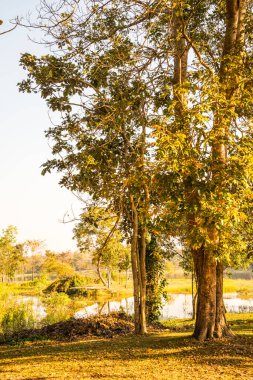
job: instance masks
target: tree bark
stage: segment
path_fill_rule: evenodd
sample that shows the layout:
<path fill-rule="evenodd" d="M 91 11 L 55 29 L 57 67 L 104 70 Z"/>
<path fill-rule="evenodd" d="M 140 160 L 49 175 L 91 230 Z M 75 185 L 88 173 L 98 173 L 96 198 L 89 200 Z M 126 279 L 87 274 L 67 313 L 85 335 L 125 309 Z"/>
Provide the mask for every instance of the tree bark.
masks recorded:
<path fill-rule="evenodd" d="M 221 261 L 217 261 L 211 251 L 209 252 L 203 247 L 202 247 L 194 252 L 194 261 L 197 283 L 197 296 L 196 319 L 194 332 L 193 336 L 197 339 L 201 341 L 206 339 L 228 337 L 232 337 L 233 334 L 226 320 L 223 296 L 223 265 Z"/>
<path fill-rule="evenodd" d="M 214 336 L 217 338 L 225 337 L 229 337 L 233 336 L 233 334 L 227 322 L 225 314 L 225 309 L 223 295 L 223 273 L 224 271 L 222 262 L 218 261 L 216 267 L 216 314 L 215 325 Z"/>
<path fill-rule="evenodd" d="M 97 263 L 97 271 L 99 278 L 105 287 L 108 287 L 108 282 L 107 284 L 103 277 L 101 271 L 100 267 L 100 263 L 101 257 L 99 256 Z"/>
<path fill-rule="evenodd" d="M 133 196 L 130 194 L 130 200 L 132 215 L 132 230 L 131 253 L 132 271 L 133 275 L 134 295 L 134 305 L 135 333 L 138 334 L 144 334 L 147 332 L 146 321 L 146 272 L 145 265 L 146 243 L 146 235 L 145 228 L 140 228 L 138 213 Z"/>
<path fill-rule="evenodd" d="M 111 269 L 109 268 L 107 268 L 107 286 L 109 290 L 111 286 Z"/>
<path fill-rule="evenodd" d="M 195 320 L 196 318 L 196 308 L 197 292 L 197 288 L 195 292 L 194 289 L 194 283 L 196 282 L 195 279 L 195 273 L 194 266 L 193 264 L 192 273 L 192 319 Z"/>
<path fill-rule="evenodd" d="M 140 333 L 144 335 L 147 331 L 146 324 L 146 267 L 145 263 L 146 249 L 146 228 L 142 227 L 139 232 L 140 236 L 139 249 L 139 264 L 140 286 Z"/>
<path fill-rule="evenodd" d="M 125 280 L 125 288 L 127 288 L 128 278 L 128 269 L 126 269 L 125 272 L 126 279 Z"/>
<path fill-rule="evenodd" d="M 196 313 L 196 319 L 194 333 L 195 338 L 201 341 L 208 339 L 213 338 L 214 334 L 215 325 L 216 309 L 216 263 L 214 258 L 212 252 L 208 252 L 202 246 L 199 250 L 195 251 L 195 255 L 194 260 L 197 279 L 198 289 L 197 288 L 198 295 Z"/>
<path fill-rule="evenodd" d="M 136 334 L 140 333 L 140 313 L 139 306 L 140 302 L 139 295 L 139 290 L 138 267 L 138 261 L 137 263 L 138 255 L 138 217 L 136 207 L 134 201 L 134 199 L 132 195 L 130 195 L 130 200 L 132 215 L 132 227 L 131 250 L 131 259 L 133 279 L 134 297 L 134 314 L 135 332 Z"/>

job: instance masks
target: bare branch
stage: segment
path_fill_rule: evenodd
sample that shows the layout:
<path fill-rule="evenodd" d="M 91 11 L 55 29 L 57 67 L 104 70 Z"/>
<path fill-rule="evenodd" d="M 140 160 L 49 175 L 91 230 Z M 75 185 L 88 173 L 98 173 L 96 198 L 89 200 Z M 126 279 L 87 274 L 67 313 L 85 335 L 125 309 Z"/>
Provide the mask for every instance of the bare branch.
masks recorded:
<path fill-rule="evenodd" d="M 18 25 L 19 20 L 18 18 L 14 21 L 16 22 L 14 26 L 11 28 L 5 31 L 0 33 L 0 35 L 3 35 L 8 33 L 16 29 L 19 24 Z M 2 19 L 1 21 L 0 19 L 0 25 L 4 24 L 3 23 Z"/>

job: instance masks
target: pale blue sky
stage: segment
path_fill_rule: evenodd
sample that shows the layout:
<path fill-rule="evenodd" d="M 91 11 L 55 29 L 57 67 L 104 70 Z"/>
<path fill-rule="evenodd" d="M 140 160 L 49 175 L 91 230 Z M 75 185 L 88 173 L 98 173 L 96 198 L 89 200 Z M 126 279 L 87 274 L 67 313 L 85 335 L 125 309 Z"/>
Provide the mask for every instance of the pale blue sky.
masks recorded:
<path fill-rule="evenodd" d="M 18 93 L 17 83 L 25 77 L 25 73 L 19 65 L 20 52 L 29 52 L 37 54 L 42 53 L 42 48 L 28 40 L 27 30 L 19 28 L 14 31 L 0 37 L 0 49 L 1 53 L 0 66 L 0 174 L 1 181 L 0 198 L 0 230 L 11 224 L 17 226 L 19 233 L 19 240 L 32 239 L 45 240 L 48 248 L 55 250 L 75 249 L 75 243 L 72 239 L 72 232 L 73 224 L 64 224 L 60 222 L 65 214 L 73 208 L 78 215 L 79 201 L 69 192 L 58 185 L 59 177 L 55 174 L 41 176 L 40 165 L 50 157 L 50 152 L 44 132 L 50 125 L 46 105 L 38 95 Z M 18 16 L 25 15 L 39 4 L 39 0 L 10 0 L 1 2 L 1 11 L 0 18 L 5 22 L 0 28 L 1 32 L 9 27 L 8 20 Z"/>

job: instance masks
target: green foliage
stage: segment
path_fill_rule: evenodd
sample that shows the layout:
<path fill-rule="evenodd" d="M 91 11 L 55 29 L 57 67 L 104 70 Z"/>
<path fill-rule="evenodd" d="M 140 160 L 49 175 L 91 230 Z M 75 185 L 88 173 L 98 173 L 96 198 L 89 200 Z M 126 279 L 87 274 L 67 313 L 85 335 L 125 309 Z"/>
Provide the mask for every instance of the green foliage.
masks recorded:
<path fill-rule="evenodd" d="M 36 240 L 29 240 L 25 241 L 24 246 L 26 253 L 26 271 L 32 274 L 32 280 L 34 280 L 34 274 L 40 272 L 42 268 L 43 260 L 43 255 L 45 247 L 45 245 L 44 241 Z"/>
<path fill-rule="evenodd" d="M 4 230 L 2 230 L 2 234 L 0 237 L 0 272 L 2 275 L 6 275 L 9 279 L 13 279 L 16 272 L 20 265 L 20 264 L 24 262 L 24 255 L 23 244 L 16 244 L 17 232 L 17 228 L 11 225 Z"/>
<path fill-rule="evenodd" d="M 13 333 L 21 331 L 21 330 L 34 328 L 36 321 L 33 308 L 32 303 L 23 303 L 19 304 L 15 303 L 8 308 L 7 309 L 2 317 L 1 324 L 1 329 L 5 335 L 9 335 Z"/>
<path fill-rule="evenodd" d="M 43 263 L 42 269 L 47 273 L 57 274 L 56 275 L 61 278 L 68 277 L 72 275 L 74 275 L 75 272 L 73 267 L 69 264 L 65 262 L 63 262 L 58 258 L 56 254 L 50 251 L 46 251 L 46 257 Z"/>
<path fill-rule="evenodd" d="M 35 279 L 31 281 L 27 281 L 20 283 L 13 289 L 12 288 L 13 293 L 15 291 L 20 294 L 31 295 L 38 295 L 42 294 L 42 291 L 48 286 L 49 282 L 46 275 L 41 275 Z"/>
<path fill-rule="evenodd" d="M 106 267 L 109 276 L 114 269 L 124 270 L 128 270 L 130 266 L 130 246 L 122 243 L 123 237 L 119 228 L 114 228 L 117 223 L 117 217 L 114 216 L 113 213 L 101 207 L 91 207 L 81 214 L 81 220 L 74 229 L 74 233 L 81 251 L 85 250 L 88 248 L 92 254 L 93 262 L 94 264 Z"/>
<path fill-rule="evenodd" d="M 158 321 L 161 314 L 161 309 L 164 297 L 166 300 L 165 288 L 167 284 L 166 280 L 164 277 L 165 263 L 165 259 L 162 250 L 158 246 L 157 242 L 157 238 L 152 234 L 149 242 L 147 246 L 146 255 L 146 264 L 147 286 L 147 295 L 146 304 L 147 314 L 147 318 L 149 322 L 153 322 Z"/>
<path fill-rule="evenodd" d="M 54 293 L 54 292 L 49 296 L 44 298 L 43 301 L 47 315 L 41 320 L 40 324 L 43 325 L 47 325 L 52 324 L 69 319 L 72 315 L 73 311 L 71 307 L 72 302 L 68 295 L 64 293 Z"/>
<path fill-rule="evenodd" d="M 20 91 L 39 92 L 51 110 L 61 112 L 61 123 L 49 129 L 46 134 L 53 143 L 53 158 L 43 165 L 43 174 L 56 170 L 62 173 L 60 184 L 73 191 L 88 194 L 88 208 L 103 207 L 119 218 L 124 239 L 128 241 L 134 236 L 134 228 L 148 240 L 147 230 L 151 220 L 157 232 L 181 238 L 186 251 L 197 254 L 201 250 L 225 265 L 238 266 L 252 260 L 252 192 L 253 170 L 252 114 L 253 99 L 251 89 L 253 77 L 252 40 L 252 2 L 233 2 L 235 8 L 230 16 L 229 2 L 205 1 L 178 1 L 147 4 L 143 2 L 116 0 L 99 6 L 75 7 L 69 21 L 61 23 L 62 15 L 53 8 L 47 7 L 47 31 L 50 42 L 57 52 L 40 57 L 25 53 L 20 60 L 27 72 L 27 79 L 20 84 Z M 112 247 L 108 246 L 97 250 L 97 262 L 101 258 L 109 270 L 114 264 L 114 254 L 117 250 L 116 243 Z M 237 33 L 230 23 L 237 11 Z M 192 54 L 185 63 L 184 57 L 190 50 Z M 134 204 L 138 226 L 134 226 Z M 69 12 L 63 1 L 61 11 Z M 241 9 L 244 4 L 248 6 L 245 12 Z M 139 278 L 143 271 L 139 270 Z"/>
<path fill-rule="evenodd" d="M 125 246 L 122 246 L 120 250 L 120 253 L 118 263 L 118 267 L 119 271 L 126 271 L 130 269 L 131 265 L 131 256 L 129 247 Z"/>
<path fill-rule="evenodd" d="M 68 295 L 82 295 L 86 296 L 87 294 L 87 290 L 83 289 L 84 286 L 87 285 L 87 280 L 83 277 L 76 275 L 75 276 L 69 277 L 63 279 L 59 279 L 55 281 L 47 287 L 44 291 L 44 293 L 51 293 L 55 292 L 60 293 L 65 293 Z"/>

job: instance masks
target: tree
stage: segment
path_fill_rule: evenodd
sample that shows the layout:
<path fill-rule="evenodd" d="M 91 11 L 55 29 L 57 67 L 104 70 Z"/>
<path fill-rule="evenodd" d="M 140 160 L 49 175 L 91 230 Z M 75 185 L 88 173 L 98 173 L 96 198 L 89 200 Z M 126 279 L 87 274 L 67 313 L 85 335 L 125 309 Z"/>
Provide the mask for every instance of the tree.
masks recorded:
<path fill-rule="evenodd" d="M 145 83 L 135 70 L 135 62 L 130 59 L 135 53 L 135 46 L 127 35 L 114 36 L 115 25 L 109 23 L 98 10 L 94 8 L 86 36 L 83 36 L 85 11 L 89 12 L 85 7 L 76 13 L 73 6 L 71 11 L 61 13 L 52 8 L 47 12 L 49 37 L 53 37 L 51 43 L 65 50 L 62 56 L 53 55 L 37 58 L 28 54 L 23 55 L 22 63 L 29 71 L 29 79 L 20 84 L 21 91 L 33 91 L 36 85 L 52 110 L 64 113 L 62 126 L 50 129 L 47 134 L 56 142 L 54 150 L 57 156 L 58 152 L 62 158 L 51 160 L 46 163 L 44 172 L 57 168 L 65 173 L 60 183 L 72 190 L 89 193 L 93 201 L 106 204 L 117 216 L 118 220 L 123 219 L 131 236 L 132 258 L 132 268 L 134 281 L 136 330 L 146 332 L 145 311 L 146 283 L 145 256 L 150 196 L 149 192 L 151 167 L 149 167 L 150 155 L 148 148 L 148 138 L 151 134 L 146 117 L 146 103 L 148 95 Z M 122 18 L 118 6 L 123 11 L 126 4 L 120 3 L 108 8 L 108 19 L 112 20 L 116 17 L 124 30 L 124 17 Z M 98 39 L 95 31 L 97 27 L 103 34 L 103 27 L 108 35 Z M 50 16 L 59 18 L 58 28 Z M 73 33 L 75 37 L 71 40 L 67 37 Z M 88 51 L 85 47 L 91 44 L 92 48 Z M 88 13 L 87 23 L 90 17 Z M 72 137 L 66 139 L 67 135 Z"/>
<path fill-rule="evenodd" d="M 61 184 L 72 190 L 89 193 L 92 204 L 108 207 L 116 216 L 115 228 L 122 223 L 126 237 L 131 239 L 131 256 L 134 286 L 136 332 L 145 333 L 146 275 L 146 256 L 149 227 L 154 220 L 162 220 L 162 225 L 173 236 L 182 238 L 194 261 L 198 287 L 197 317 L 194 336 L 201 340 L 215 335 L 219 337 L 230 333 L 225 320 L 222 293 L 223 265 L 239 256 L 244 257 L 246 249 L 244 227 L 249 225 L 247 210 L 252 199 L 252 131 L 250 126 L 252 99 L 249 89 L 252 82 L 251 16 L 252 1 L 176 1 L 159 4 L 156 0 L 150 3 L 120 0 L 95 6 L 76 7 L 76 2 L 61 2 L 59 8 L 49 7 L 40 27 L 47 33 L 52 48 L 61 49 L 61 54 L 56 53 L 38 58 L 25 53 L 20 62 L 28 71 L 28 78 L 19 85 L 22 91 L 39 91 L 51 110 L 62 112 L 62 124 L 50 129 L 47 134 L 55 143 L 52 153 L 57 157 L 45 163 L 44 172 L 56 169 L 63 173 Z M 114 234 L 109 232 L 107 243 Z"/>
<path fill-rule="evenodd" d="M 23 245 L 16 242 L 17 238 L 17 228 L 11 225 L 4 230 L 2 230 L 2 235 L 0 238 L 0 269 L 2 276 L 2 282 L 5 274 L 11 281 L 14 277 L 16 272 L 20 265 L 24 260 L 24 254 Z"/>
<path fill-rule="evenodd" d="M 40 269 L 42 263 L 41 262 L 41 257 L 42 253 L 44 253 L 45 246 L 45 242 L 44 241 L 36 240 L 26 240 L 24 244 L 24 248 L 26 252 L 26 255 L 31 266 L 32 280 L 33 282 L 34 278 L 34 274 Z"/>
<path fill-rule="evenodd" d="M 127 288 L 128 278 L 128 274 L 129 270 L 131 267 L 131 252 L 128 246 L 122 246 L 120 250 L 120 253 L 118 265 L 119 272 L 124 271 L 125 271 L 125 288 Z"/>
<path fill-rule="evenodd" d="M 42 266 L 43 270 L 44 271 L 51 274 L 56 274 L 58 278 L 59 277 L 62 278 L 70 276 L 74 276 L 75 272 L 74 268 L 69 264 L 61 261 L 59 255 L 51 251 L 47 250 L 45 253 L 45 259 Z"/>
<path fill-rule="evenodd" d="M 81 215 L 81 219 L 74 229 L 74 233 L 78 243 L 79 248 L 82 250 L 88 249 L 91 253 L 93 258 L 93 262 L 96 263 L 98 275 L 103 284 L 109 288 L 111 284 L 111 275 L 113 270 L 120 267 L 123 263 L 122 260 L 123 258 L 126 272 L 129 266 L 126 268 L 128 253 L 129 255 L 129 247 L 122 243 L 123 238 L 120 230 L 115 228 L 112 236 L 108 239 L 116 221 L 116 217 L 107 210 L 100 208 L 90 208 Z M 101 266 L 105 266 L 107 271 L 107 283 L 102 275 Z"/>
<path fill-rule="evenodd" d="M 147 320 L 150 322 L 158 321 L 161 314 L 161 309 L 163 298 L 165 296 L 164 288 L 166 284 L 166 281 L 164 277 L 165 263 L 165 259 L 166 255 L 159 246 L 157 242 L 157 237 L 151 233 L 150 240 L 147 244 L 146 259 L 147 285 L 147 289 L 146 310 Z"/>
<path fill-rule="evenodd" d="M 252 202 L 252 129 L 250 123 L 253 114 L 249 109 L 253 99 L 247 88 L 252 79 L 252 52 L 249 47 L 250 40 L 251 20 L 247 16 L 247 9 L 252 9 L 252 2 L 228 0 L 220 3 L 213 1 L 210 9 L 210 2 L 198 4 L 191 2 L 187 5 L 183 2 L 175 2 L 172 23 L 175 38 L 174 51 L 173 95 L 168 114 L 169 124 L 163 127 L 163 136 L 159 143 L 161 152 L 166 152 L 167 169 L 164 176 L 172 180 L 167 191 L 175 200 L 175 216 L 180 212 L 180 222 L 184 221 L 181 231 L 186 247 L 190 248 L 194 262 L 198 291 L 197 312 L 194 336 L 201 341 L 207 338 L 231 335 L 225 316 L 223 297 L 223 267 L 234 260 L 236 256 L 241 260 L 246 258 L 246 246 L 245 235 L 241 232 L 250 223 L 247 211 Z M 189 58 L 189 50 L 193 56 Z"/>

